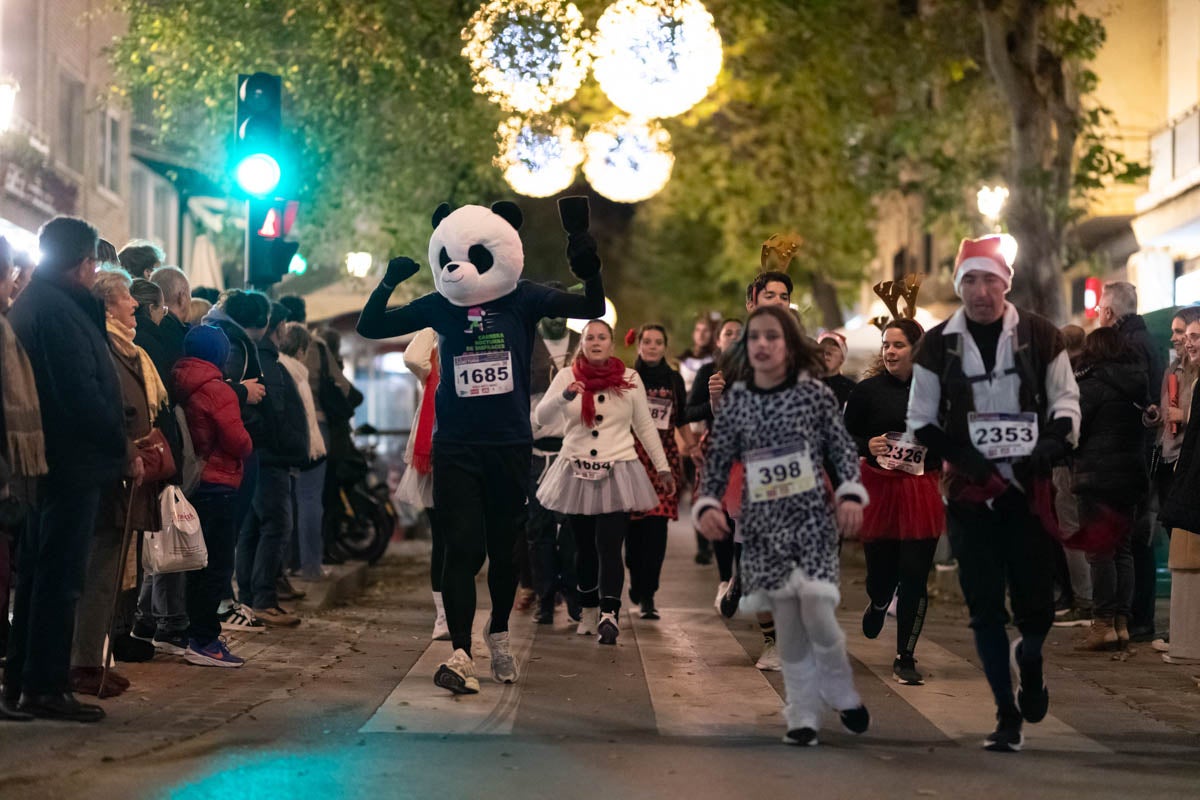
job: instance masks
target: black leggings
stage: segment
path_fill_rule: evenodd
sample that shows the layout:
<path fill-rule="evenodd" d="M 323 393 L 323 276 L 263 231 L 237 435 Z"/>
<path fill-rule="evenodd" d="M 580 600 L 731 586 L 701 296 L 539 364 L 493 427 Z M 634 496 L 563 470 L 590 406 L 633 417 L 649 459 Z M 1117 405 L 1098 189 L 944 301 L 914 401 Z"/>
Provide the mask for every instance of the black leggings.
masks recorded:
<path fill-rule="evenodd" d="M 434 449 L 433 487 L 434 501 L 446 551 L 443 573 L 443 601 L 454 648 L 470 653 L 472 628 L 476 604 L 475 577 L 487 559 L 489 566 L 487 578 L 491 602 L 491 633 L 506 632 L 516 589 L 513 565 L 514 539 L 521 524 L 529 477 L 531 448 L 527 446 L 472 446 L 439 443 Z"/>
<path fill-rule="evenodd" d="M 580 604 L 583 608 L 593 608 L 599 606 L 602 612 L 619 612 L 625 571 L 621 553 L 622 544 L 629 526 L 629 512 L 616 512 L 597 516 L 570 515 L 571 528 L 575 536 L 576 548 L 576 571 L 579 584 Z"/>
<path fill-rule="evenodd" d="M 880 539 L 864 542 L 867 569 L 867 591 L 871 601 L 877 608 L 890 604 L 893 593 L 897 594 L 897 653 L 912 656 L 923 625 L 927 606 L 927 581 L 937 544 L 937 539 L 906 540 Z"/>
<path fill-rule="evenodd" d="M 733 577 L 735 564 L 740 561 L 741 546 L 735 542 L 736 523 L 726 512 L 725 517 L 730 530 L 729 535 L 722 539 L 712 542 L 712 547 L 716 558 L 720 582 L 730 581 Z"/>
<path fill-rule="evenodd" d="M 446 555 L 446 547 L 443 535 L 440 529 L 441 522 L 434 508 L 427 508 L 426 513 L 429 522 L 432 547 L 431 552 L 430 578 L 432 591 L 440 593 L 442 589 Z"/>
<path fill-rule="evenodd" d="M 630 521 L 625 546 L 625 562 L 629 569 L 631 594 L 641 600 L 650 598 L 658 591 L 662 567 L 665 559 L 668 536 L 668 517 L 652 516 Z"/>

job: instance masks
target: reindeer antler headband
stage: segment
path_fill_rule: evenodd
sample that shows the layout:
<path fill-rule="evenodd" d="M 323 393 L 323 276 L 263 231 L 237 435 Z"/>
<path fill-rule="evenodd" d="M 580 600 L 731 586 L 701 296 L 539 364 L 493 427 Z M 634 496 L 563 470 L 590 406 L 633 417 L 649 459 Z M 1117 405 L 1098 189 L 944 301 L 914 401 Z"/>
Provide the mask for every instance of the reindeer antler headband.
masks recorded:
<path fill-rule="evenodd" d="M 760 264 L 760 271 L 786 272 L 788 266 L 803 242 L 802 237 L 792 231 L 792 233 L 774 234 L 764 242 L 761 249 Z"/>
<path fill-rule="evenodd" d="M 903 281 L 884 281 L 876 284 L 873 289 L 891 313 L 891 317 L 879 316 L 870 321 L 882 331 L 891 321 L 904 318 L 911 319 L 915 318 L 917 307 L 917 300 L 922 280 L 921 276 L 913 272 L 904 276 Z M 900 312 L 898 302 L 902 298 L 905 302 L 904 314 Z"/>

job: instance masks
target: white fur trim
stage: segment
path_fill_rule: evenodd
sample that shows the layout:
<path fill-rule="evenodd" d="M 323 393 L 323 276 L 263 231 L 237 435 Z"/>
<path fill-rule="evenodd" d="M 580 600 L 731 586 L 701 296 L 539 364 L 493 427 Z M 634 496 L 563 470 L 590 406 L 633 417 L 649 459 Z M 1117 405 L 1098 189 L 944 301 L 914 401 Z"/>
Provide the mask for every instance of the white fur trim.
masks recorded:
<path fill-rule="evenodd" d="M 1012 288 L 1013 270 L 991 258 L 977 256 L 963 260 L 957 267 L 954 274 L 954 288 L 956 295 L 961 296 L 961 283 L 964 275 L 971 271 L 980 271 L 993 274 L 1003 279 L 1008 289 Z"/>
<path fill-rule="evenodd" d="M 850 481 L 844 481 L 837 489 L 834 496 L 839 500 L 848 495 L 853 495 L 858 497 L 864 507 L 869 504 L 870 498 L 865 486 L 858 482 Z"/>
<path fill-rule="evenodd" d="M 701 496 L 695 500 L 692 507 L 692 520 L 697 523 L 702 513 L 709 508 L 716 508 L 719 512 L 722 508 L 721 502 L 717 499 L 712 497 Z"/>
<path fill-rule="evenodd" d="M 772 600 L 788 597 L 800 598 L 822 596 L 832 599 L 835 605 L 840 603 L 840 591 L 838 585 L 825 581 L 811 579 L 801 568 L 797 567 L 792 572 L 783 586 L 773 591 L 759 590 L 743 595 L 739 603 L 739 611 L 744 614 L 753 614 L 772 611 Z"/>

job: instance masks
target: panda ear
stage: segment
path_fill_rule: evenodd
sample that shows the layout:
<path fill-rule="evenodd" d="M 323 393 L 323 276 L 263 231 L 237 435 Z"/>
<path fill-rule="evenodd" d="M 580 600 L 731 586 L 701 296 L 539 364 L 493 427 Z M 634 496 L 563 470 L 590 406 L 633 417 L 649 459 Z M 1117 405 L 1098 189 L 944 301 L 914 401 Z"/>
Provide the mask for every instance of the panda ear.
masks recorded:
<path fill-rule="evenodd" d="M 451 212 L 451 206 L 447 203 L 444 202 L 438 206 L 433 215 L 432 220 L 432 225 L 435 230 L 440 224 Z"/>
<path fill-rule="evenodd" d="M 514 229 L 519 231 L 523 221 L 523 216 L 519 207 L 514 203 L 510 201 L 498 201 L 491 206 L 491 210 L 511 224 Z"/>

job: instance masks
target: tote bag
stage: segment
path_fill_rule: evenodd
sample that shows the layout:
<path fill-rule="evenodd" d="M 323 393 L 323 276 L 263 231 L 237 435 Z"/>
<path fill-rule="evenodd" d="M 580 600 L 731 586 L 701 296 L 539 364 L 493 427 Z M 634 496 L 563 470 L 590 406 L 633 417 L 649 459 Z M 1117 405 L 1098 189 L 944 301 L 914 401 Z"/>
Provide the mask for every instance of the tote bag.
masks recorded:
<path fill-rule="evenodd" d="M 160 505 L 163 530 L 145 533 L 142 553 L 143 569 L 146 574 L 161 574 L 196 570 L 206 567 L 208 555 L 197 513 L 185 497 L 179 486 L 170 485 L 160 494 Z"/>

